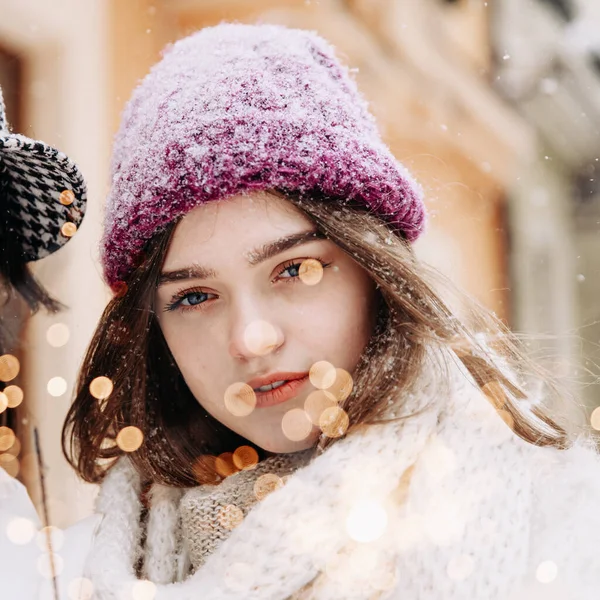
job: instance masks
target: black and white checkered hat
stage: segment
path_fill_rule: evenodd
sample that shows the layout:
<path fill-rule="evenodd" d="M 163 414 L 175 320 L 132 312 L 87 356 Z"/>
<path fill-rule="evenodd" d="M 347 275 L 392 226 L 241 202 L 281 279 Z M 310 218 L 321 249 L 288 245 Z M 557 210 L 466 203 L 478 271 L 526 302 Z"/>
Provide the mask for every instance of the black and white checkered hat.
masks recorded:
<path fill-rule="evenodd" d="M 35 141 L 22 135 L 10 133 L 6 118 L 4 100 L 0 90 L 0 235 L 14 236 L 14 241 L 20 248 L 24 262 L 34 261 L 49 255 L 64 245 L 77 230 L 84 216 L 87 199 L 86 184 L 77 166 L 63 153 L 39 141 Z"/>

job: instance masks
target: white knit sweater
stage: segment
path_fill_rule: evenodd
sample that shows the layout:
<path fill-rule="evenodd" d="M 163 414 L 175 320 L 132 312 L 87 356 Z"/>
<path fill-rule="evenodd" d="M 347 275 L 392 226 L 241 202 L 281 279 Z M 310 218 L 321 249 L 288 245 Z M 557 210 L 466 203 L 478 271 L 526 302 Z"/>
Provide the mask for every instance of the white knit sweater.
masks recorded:
<path fill-rule="evenodd" d="M 418 600 L 597 600 L 600 596 L 600 458 L 582 441 L 568 451 L 532 446 L 514 435 L 457 363 L 447 368 L 431 365 L 415 394 L 402 399 L 404 408 L 421 412 L 404 420 L 362 428 L 338 443 L 295 473 L 283 487 L 262 500 L 195 574 L 179 582 L 186 572 L 185 557 L 177 553 L 178 493 L 163 488 L 154 490 L 147 544 L 147 574 L 156 582 L 155 600 L 269 600 L 302 599 L 339 600 L 387 598 Z M 98 510 L 105 515 L 87 565 L 98 600 L 112 600 L 131 593 L 135 584 L 134 559 L 138 545 L 139 482 L 129 463 L 123 460 L 107 477 L 98 500 Z"/>
<path fill-rule="evenodd" d="M 145 598 L 159 600 L 369 600 L 390 598 L 412 600 L 591 600 L 600 599 L 600 458 L 583 440 L 567 451 L 532 446 L 514 435 L 458 365 L 451 363 L 448 370 L 429 366 L 416 394 L 400 399 L 407 410 L 421 412 L 407 419 L 363 428 L 341 440 L 289 478 L 286 484 L 256 505 L 230 535 L 192 576 L 187 577 L 186 552 L 180 552 L 179 491 L 155 486 L 148 525 L 145 562 L 147 575 L 157 586 L 138 581 L 134 575 L 139 545 L 140 483 L 128 460 L 122 460 L 108 474 L 98 499 L 97 510 L 105 516 L 90 541 L 91 551 L 85 555 L 85 574 L 93 583 L 94 600 Z M 66 566 L 77 562 L 64 556 Z"/>

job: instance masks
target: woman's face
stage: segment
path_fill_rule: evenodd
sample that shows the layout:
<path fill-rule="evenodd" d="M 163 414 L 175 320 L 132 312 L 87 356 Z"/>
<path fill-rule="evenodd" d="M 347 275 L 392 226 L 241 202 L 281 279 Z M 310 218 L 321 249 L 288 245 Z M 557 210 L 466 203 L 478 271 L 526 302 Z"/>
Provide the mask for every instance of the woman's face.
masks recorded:
<path fill-rule="evenodd" d="M 155 309 L 165 339 L 189 388 L 202 406 L 224 425 L 267 451 L 292 452 L 313 446 L 320 433 L 318 426 L 312 426 L 304 439 L 298 439 L 302 424 L 293 422 L 300 414 L 298 410 L 285 416 L 291 409 L 303 409 L 306 398 L 316 390 L 307 375 L 314 363 L 325 361 L 352 374 L 371 335 L 375 319 L 375 286 L 363 269 L 331 241 L 310 235 L 316 228 L 302 213 L 287 201 L 269 194 L 255 192 L 200 206 L 187 214 L 177 226 L 167 253 L 155 299 Z M 274 380 L 279 389 L 266 390 L 261 384 Z"/>

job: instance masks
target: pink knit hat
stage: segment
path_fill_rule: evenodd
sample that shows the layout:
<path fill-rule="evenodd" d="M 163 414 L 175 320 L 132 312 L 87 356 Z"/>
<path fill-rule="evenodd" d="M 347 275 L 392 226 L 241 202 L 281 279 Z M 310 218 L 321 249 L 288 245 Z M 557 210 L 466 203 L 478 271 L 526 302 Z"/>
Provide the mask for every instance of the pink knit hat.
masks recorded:
<path fill-rule="evenodd" d="M 314 192 L 344 201 L 363 204 L 413 242 L 424 229 L 425 212 L 420 188 L 381 140 L 374 120 L 347 69 L 340 64 L 331 45 L 312 32 L 271 25 L 222 24 L 198 32 L 175 43 L 139 85 L 125 109 L 113 153 L 111 190 L 108 198 L 102 254 L 106 280 L 114 288 L 129 277 L 145 245 L 162 227 L 207 201 L 220 199 L 248 190 L 280 189 L 308 194 Z"/>

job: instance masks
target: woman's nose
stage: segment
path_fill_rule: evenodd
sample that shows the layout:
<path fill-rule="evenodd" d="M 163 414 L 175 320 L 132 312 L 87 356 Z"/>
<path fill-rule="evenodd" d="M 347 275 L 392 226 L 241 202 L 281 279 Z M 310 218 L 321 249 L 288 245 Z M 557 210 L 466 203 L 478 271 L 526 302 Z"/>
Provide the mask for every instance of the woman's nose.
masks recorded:
<path fill-rule="evenodd" d="M 245 360 L 259 356 L 265 356 L 278 350 L 284 344 L 284 337 L 283 332 L 274 319 L 269 319 L 266 315 L 267 311 L 262 311 L 257 307 L 245 301 L 244 306 L 238 307 L 233 317 L 229 343 L 229 352 L 232 357 Z"/>

